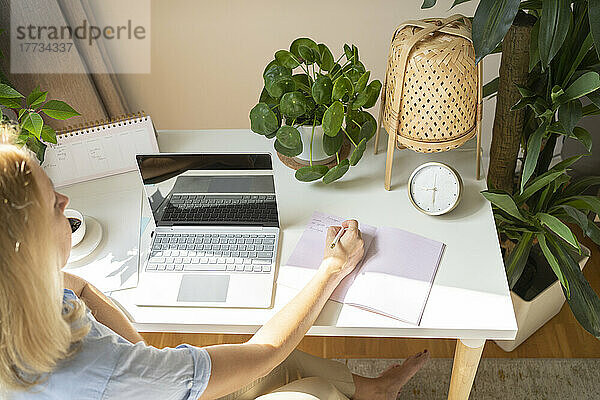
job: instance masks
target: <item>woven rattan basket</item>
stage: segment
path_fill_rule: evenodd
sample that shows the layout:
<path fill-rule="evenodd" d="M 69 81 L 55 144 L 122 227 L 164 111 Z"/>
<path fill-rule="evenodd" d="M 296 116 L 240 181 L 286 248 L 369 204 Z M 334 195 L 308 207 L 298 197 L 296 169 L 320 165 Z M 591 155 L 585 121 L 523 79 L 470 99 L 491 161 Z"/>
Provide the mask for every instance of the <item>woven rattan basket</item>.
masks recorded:
<path fill-rule="evenodd" d="M 429 19 L 405 22 L 396 29 L 391 43 L 375 142 L 375 153 L 378 147 L 381 124 L 389 134 L 385 187 L 390 190 L 393 151 L 396 146 L 401 149 L 406 148 L 425 153 L 446 151 L 460 146 L 473 137 L 477 137 L 476 175 L 479 180 L 481 107 L 481 80 L 482 74 L 481 63 L 475 65 L 475 55 L 471 40 L 471 25 L 469 20 L 460 14 L 444 19 Z"/>

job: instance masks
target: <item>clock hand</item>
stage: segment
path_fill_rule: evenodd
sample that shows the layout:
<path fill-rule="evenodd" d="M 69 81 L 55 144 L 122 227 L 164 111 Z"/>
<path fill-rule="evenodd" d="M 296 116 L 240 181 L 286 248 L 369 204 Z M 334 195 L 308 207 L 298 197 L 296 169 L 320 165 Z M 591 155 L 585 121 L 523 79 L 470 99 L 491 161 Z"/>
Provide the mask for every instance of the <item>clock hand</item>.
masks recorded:
<path fill-rule="evenodd" d="M 434 206 L 435 200 L 435 192 L 437 191 L 436 182 L 437 175 L 434 171 L 434 182 L 432 190 L 432 207 Z"/>

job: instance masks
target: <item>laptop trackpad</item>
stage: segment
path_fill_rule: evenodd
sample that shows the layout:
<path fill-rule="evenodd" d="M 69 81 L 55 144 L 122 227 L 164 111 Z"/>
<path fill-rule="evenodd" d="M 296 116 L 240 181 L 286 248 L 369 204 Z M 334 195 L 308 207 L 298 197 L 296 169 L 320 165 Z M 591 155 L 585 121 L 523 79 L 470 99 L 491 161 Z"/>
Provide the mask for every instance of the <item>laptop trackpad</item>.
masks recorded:
<path fill-rule="evenodd" d="M 225 302 L 227 295 L 230 276 L 228 275 L 184 275 L 181 282 L 177 300 L 180 302 Z"/>

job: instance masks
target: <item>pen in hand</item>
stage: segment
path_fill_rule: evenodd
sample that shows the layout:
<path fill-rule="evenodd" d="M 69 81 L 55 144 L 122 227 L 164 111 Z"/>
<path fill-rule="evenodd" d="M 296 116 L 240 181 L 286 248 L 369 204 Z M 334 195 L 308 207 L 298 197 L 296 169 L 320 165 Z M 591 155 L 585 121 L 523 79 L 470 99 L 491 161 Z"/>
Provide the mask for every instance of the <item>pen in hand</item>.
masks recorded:
<path fill-rule="evenodd" d="M 338 242 L 341 237 L 346 229 L 345 227 L 341 227 L 341 228 L 338 232 L 336 236 L 330 246 L 330 248 L 334 248 L 335 246 Z"/>

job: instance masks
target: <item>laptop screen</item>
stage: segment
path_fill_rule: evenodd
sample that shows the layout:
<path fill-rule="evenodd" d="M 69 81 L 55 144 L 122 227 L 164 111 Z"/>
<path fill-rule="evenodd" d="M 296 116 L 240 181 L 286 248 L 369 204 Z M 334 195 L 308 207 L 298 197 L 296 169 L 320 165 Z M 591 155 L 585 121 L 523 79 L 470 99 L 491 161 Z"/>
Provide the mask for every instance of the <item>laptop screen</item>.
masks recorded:
<path fill-rule="evenodd" d="M 271 158 L 270 154 L 160 154 L 136 156 L 138 167 L 143 183 L 145 192 L 157 226 L 190 225 L 245 225 L 278 226 L 278 221 Z"/>

